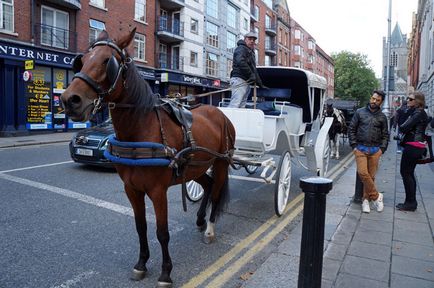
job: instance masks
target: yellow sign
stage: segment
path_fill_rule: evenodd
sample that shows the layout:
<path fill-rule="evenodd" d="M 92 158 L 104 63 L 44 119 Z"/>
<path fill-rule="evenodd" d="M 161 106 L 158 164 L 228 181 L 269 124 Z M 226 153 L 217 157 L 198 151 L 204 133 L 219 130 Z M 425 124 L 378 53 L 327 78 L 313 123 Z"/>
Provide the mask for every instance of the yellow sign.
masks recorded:
<path fill-rule="evenodd" d="M 30 70 L 34 69 L 34 60 L 25 60 L 25 70 Z"/>

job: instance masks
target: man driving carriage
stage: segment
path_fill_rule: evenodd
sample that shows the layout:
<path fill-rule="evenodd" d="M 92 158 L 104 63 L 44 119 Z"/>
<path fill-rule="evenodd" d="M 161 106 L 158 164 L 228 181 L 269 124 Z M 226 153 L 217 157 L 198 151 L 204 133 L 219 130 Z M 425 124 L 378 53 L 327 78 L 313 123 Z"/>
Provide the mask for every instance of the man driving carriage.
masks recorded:
<path fill-rule="evenodd" d="M 321 123 L 325 123 L 324 122 L 325 117 L 333 117 L 333 121 L 332 125 L 329 130 L 329 138 L 331 142 L 331 157 L 338 159 L 340 158 L 339 151 L 339 146 L 340 138 L 342 134 L 347 133 L 347 127 L 344 115 L 342 111 L 338 109 L 333 107 L 333 104 L 331 100 L 327 101 L 327 102 L 325 111 L 322 118 Z"/>
<path fill-rule="evenodd" d="M 232 90 L 231 100 L 228 107 L 239 108 L 244 108 L 246 105 L 247 98 L 250 92 L 250 85 L 256 85 L 260 87 L 263 87 L 262 81 L 257 72 L 254 48 L 256 43 L 257 36 L 255 32 L 249 32 L 244 36 L 244 40 L 239 40 L 237 43 L 237 47 L 234 52 L 233 59 L 233 68 L 230 77 L 230 83 Z"/>

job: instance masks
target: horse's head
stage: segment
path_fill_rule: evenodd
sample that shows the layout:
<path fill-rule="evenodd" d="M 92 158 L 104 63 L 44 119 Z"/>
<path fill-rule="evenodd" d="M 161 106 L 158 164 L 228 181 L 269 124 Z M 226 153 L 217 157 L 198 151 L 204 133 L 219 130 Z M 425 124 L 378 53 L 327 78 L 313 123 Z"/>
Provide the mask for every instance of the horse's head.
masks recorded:
<path fill-rule="evenodd" d="M 123 74 L 131 60 L 126 54 L 125 49 L 131 42 L 134 38 L 136 28 L 116 41 L 111 40 L 107 32 L 102 30 L 96 41 L 85 54 L 80 54 L 73 59 L 72 69 L 75 74 L 71 83 L 61 96 L 61 100 L 65 109 L 65 113 L 74 121 L 87 121 L 96 110 L 100 108 L 101 102 L 114 101 L 119 96 L 123 83 Z"/>

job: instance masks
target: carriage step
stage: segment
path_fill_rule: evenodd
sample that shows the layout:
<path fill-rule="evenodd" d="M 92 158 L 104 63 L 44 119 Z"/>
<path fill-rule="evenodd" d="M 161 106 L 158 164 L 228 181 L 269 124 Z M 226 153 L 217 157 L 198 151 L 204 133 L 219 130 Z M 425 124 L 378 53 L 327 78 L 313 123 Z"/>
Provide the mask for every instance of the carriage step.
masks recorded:
<path fill-rule="evenodd" d="M 234 155 L 233 158 L 234 163 L 237 164 L 245 166 L 247 165 L 260 166 L 265 167 L 274 164 L 274 159 L 271 157 L 262 156 L 256 157 L 250 157 L 246 156 Z"/>

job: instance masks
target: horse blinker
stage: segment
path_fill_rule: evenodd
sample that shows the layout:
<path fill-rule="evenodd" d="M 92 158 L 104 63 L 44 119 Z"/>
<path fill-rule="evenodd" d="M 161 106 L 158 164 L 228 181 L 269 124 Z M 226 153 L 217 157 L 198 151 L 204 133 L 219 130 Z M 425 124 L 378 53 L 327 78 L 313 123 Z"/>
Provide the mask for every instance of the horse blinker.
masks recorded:
<path fill-rule="evenodd" d="M 109 58 L 106 69 L 106 74 L 108 79 L 111 84 L 115 83 L 119 69 L 119 63 L 116 58 L 113 55 Z"/>
<path fill-rule="evenodd" d="M 83 66 L 82 60 L 81 59 L 83 56 L 83 54 L 78 54 L 77 57 L 76 55 L 72 61 L 72 70 L 75 74 L 76 73 L 80 72 Z"/>

